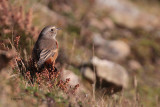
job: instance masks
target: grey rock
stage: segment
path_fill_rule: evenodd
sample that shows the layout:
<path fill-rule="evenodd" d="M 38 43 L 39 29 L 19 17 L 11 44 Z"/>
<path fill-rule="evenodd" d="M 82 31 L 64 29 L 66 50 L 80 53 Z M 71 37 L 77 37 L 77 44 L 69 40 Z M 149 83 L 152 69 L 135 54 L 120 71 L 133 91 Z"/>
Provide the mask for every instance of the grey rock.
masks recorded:
<path fill-rule="evenodd" d="M 141 64 L 137 61 L 135 60 L 130 60 L 129 62 L 129 66 L 131 70 L 137 70 L 142 68 Z"/>
<path fill-rule="evenodd" d="M 61 73 L 61 77 L 60 75 L 61 79 L 61 80 L 65 81 L 67 81 L 65 80 L 69 78 L 70 80 L 68 84 L 73 88 L 74 86 L 75 88 L 75 85 L 79 84 L 79 88 L 76 90 L 77 91 L 75 92 L 80 94 L 84 92 L 88 92 L 88 88 L 87 90 L 86 88 L 83 84 L 79 76 L 74 73 L 73 72 L 69 70 L 63 69 Z"/>
<path fill-rule="evenodd" d="M 78 76 L 71 71 L 69 70 L 64 69 L 61 74 L 61 79 L 64 81 L 69 78 L 70 78 L 70 80 L 69 85 L 74 86 L 80 83 L 80 80 Z"/>
<path fill-rule="evenodd" d="M 117 61 L 125 59 L 130 53 L 130 46 L 126 43 L 124 41 L 118 40 L 109 40 L 111 41 L 103 39 L 100 34 L 94 34 L 93 39 L 93 43 L 95 44 L 96 48 L 96 49 L 95 53 L 101 58 L 109 59 Z"/>
<path fill-rule="evenodd" d="M 34 7 L 33 6 L 33 11 L 34 15 L 33 13 L 34 16 L 33 16 L 36 20 L 36 21 L 41 23 L 41 25 L 45 26 L 46 24 L 50 25 L 51 24 L 56 24 L 57 23 L 61 25 L 61 26 L 65 26 L 66 24 L 65 18 L 61 15 L 51 10 L 44 5 L 39 3 L 35 4 L 37 5 L 33 5 Z M 37 17 L 40 15 L 38 14 L 44 14 L 40 16 L 42 17 L 41 18 Z M 46 20 L 47 19 L 49 20 Z"/>
<path fill-rule="evenodd" d="M 101 20 L 100 20 L 96 18 L 91 18 L 90 21 L 90 26 L 98 28 L 100 30 L 110 29 L 114 29 L 115 26 L 113 22 L 110 18 L 106 17 L 105 17 Z"/>
<path fill-rule="evenodd" d="M 128 74 L 125 68 L 118 64 L 110 61 L 108 60 L 103 60 L 96 57 L 93 57 L 92 62 L 92 63 L 96 68 L 96 73 L 98 77 L 106 81 L 107 82 L 113 83 L 114 84 L 118 86 L 123 86 L 121 87 L 126 88 L 128 87 L 128 83 L 129 79 Z"/>
<path fill-rule="evenodd" d="M 119 24 L 123 25 L 129 28 L 133 28 L 140 27 L 146 30 L 152 30 L 158 26 L 159 24 L 158 25 L 159 20 L 159 16 L 158 18 L 157 16 L 146 11 L 138 8 L 137 6 L 127 0 L 96 0 L 97 4 L 97 8 L 99 8 L 99 6 L 104 7 L 104 9 L 107 9 L 111 11 L 110 14 L 110 15 L 115 22 Z"/>
<path fill-rule="evenodd" d="M 101 21 L 95 18 L 91 18 L 90 21 L 90 26 L 95 27 L 100 30 L 103 30 L 108 26 L 104 25 L 106 24 Z"/>
<path fill-rule="evenodd" d="M 108 41 L 102 38 L 101 35 L 102 34 L 96 33 L 94 34 L 93 35 L 93 41 L 94 45 L 99 46 L 101 46 L 106 45 L 106 44 Z"/>
<path fill-rule="evenodd" d="M 94 73 L 92 69 L 88 67 L 86 67 L 81 70 L 83 75 L 86 79 L 92 83 L 94 83 L 95 79 L 95 77 Z"/>

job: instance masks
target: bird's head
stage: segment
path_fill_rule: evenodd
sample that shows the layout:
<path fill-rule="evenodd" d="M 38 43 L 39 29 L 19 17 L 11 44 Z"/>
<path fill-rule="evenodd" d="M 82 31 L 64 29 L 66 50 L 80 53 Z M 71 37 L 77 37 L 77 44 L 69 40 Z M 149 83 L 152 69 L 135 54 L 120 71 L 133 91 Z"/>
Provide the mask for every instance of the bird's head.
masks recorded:
<path fill-rule="evenodd" d="M 57 31 L 60 29 L 54 26 L 48 26 L 46 27 L 41 31 L 40 36 L 41 37 L 43 38 L 54 39 L 56 38 L 57 32 Z"/>

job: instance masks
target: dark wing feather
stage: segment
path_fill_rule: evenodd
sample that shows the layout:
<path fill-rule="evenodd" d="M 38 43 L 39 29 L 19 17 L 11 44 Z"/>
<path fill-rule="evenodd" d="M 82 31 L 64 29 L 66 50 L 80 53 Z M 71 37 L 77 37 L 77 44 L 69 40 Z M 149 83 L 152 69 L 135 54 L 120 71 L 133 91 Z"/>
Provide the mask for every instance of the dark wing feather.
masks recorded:
<path fill-rule="evenodd" d="M 40 52 L 40 56 L 39 60 L 37 64 L 38 64 L 38 67 L 42 67 L 40 66 L 45 63 L 46 60 L 55 54 L 55 52 L 51 50 L 45 49 Z"/>

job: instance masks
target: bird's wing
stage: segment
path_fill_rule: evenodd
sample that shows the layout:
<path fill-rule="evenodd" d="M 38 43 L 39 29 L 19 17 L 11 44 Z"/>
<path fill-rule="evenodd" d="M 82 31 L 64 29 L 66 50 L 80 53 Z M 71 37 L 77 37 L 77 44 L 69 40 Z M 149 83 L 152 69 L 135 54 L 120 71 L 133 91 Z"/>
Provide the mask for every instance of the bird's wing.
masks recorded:
<path fill-rule="evenodd" d="M 56 50 L 52 50 L 44 49 L 40 52 L 40 57 L 38 63 L 37 62 L 38 67 L 42 67 L 40 66 L 45 63 L 46 60 L 55 54 Z"/>

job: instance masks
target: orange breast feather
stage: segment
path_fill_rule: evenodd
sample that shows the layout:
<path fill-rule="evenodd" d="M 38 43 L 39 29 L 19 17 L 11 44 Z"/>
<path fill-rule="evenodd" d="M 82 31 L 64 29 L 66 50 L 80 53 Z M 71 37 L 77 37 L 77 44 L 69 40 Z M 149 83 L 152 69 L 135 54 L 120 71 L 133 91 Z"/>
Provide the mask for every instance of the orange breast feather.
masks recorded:
<path fill-rule="evenodd" d="M 55 63 L 55 59 L 56 60 L 58 55 L 58 51 L 56 51 L 54 55 L 47 60 L 46 59 L 45 63 L 50 64 L 51 64 Z"/>

